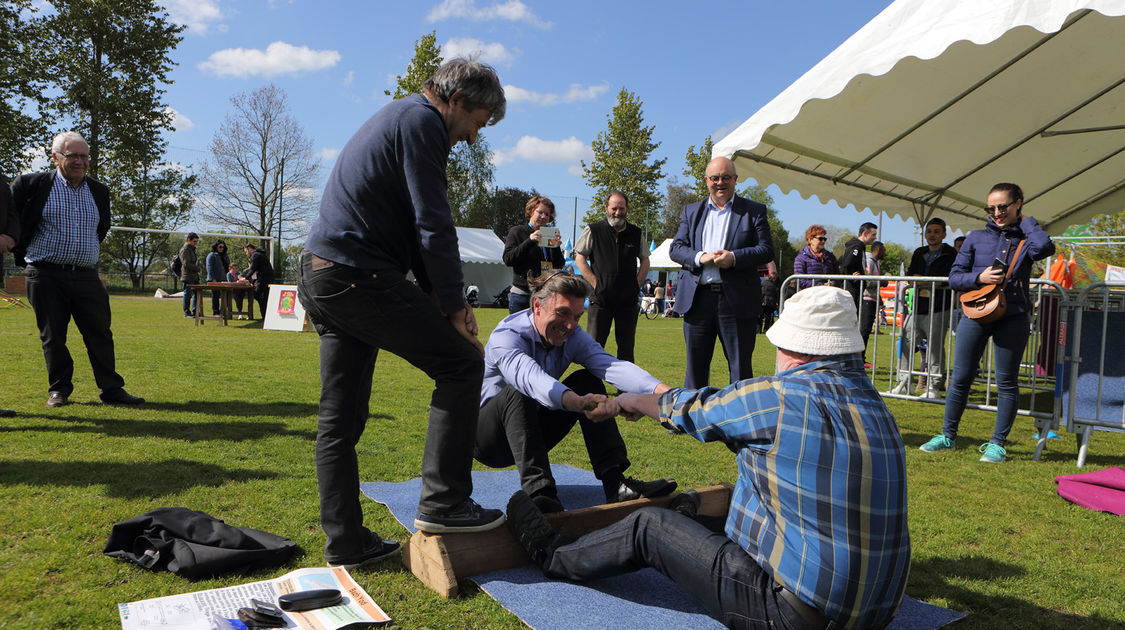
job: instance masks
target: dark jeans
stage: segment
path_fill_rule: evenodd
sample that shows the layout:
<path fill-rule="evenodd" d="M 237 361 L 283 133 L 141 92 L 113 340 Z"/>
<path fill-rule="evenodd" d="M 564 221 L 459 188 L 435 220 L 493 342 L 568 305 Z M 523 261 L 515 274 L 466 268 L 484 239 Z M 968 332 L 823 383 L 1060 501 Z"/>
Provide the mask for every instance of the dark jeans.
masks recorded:
<path fill-rule="evenodd" d="M 875 323 L 876 312 L 879 302 L 865 299 L 861 303 L 859 321 L 859 328 L 861 336 L 863 340 L 864 350 L 866 351 L 869 339 Z"/>
<path fill-rule="evenodd" d="M 1013 425 L 1019 402 L 1018 372 L 1021 358 L 1029 337 L 1029 318 L 1026 312 L 1004 318 L 989 324 L 982 324 L 968 317 L 962 317 L 957 330 L 952 380 L 947 390 L 944 421 L 942 431 L 943 435 L 951 439 L 956 438 L 959 423 L 965 407 L 968 392 L 977 373 L 978 367 L 990 337 L 994 341 L 997 395 L 997 413 L 995 427 L 991 442 L 1003 446 Z"/>
<path fill-rule="evenodd" d="M 700 602 L 712 616 L 731 628 L 778 629 L 805 629 L 807 624 L 778 594 L 780 588 L 749 554 L 724 534 L 714 532 L 691 518 L 670 510 L 650 507 L 640 509 L 614 524 L 583 536 L 573 543 L 559 547 L 548 561 L 545 571 L 551 577 L 582 581 L 614 576 L 649 567 L 655 568 L 681 586 Z"/>
<path fill-rule="evenodd" d="M 185 315 L 190 314 L 194 315 L 198 306 L 197 301 L 197 293 L 195 290 L 188 288 L 189 282 L 185 280 L 182 282 L 183 292 L 183 308 Z M 192 281 L 191 284 L 198 284 L 198 281 Z"/>
<path fill-rule="evenodd" d="M 601 479 L 604 472 L 614 467 L 623 472 L 629 465 L 626 448 L 615 421 L 611 419 L 601 422 L 589 421 L 583 413 L 546 409 L 537 400 L 519 393 L 513 386 L 508 386 L 481 407 L 477 430 L 474 457 L 487 466 L 499 468 L 515 465 L 519 471 L 523 490 L 532 496 L 544 494 L 557 498 L 557 490 L 550 466 L 548 453 L 570 432 L 576 422 L 580 425 L 595 476 Z M 605 394 L 605 385 L 588 371 L 579 369 L 562 382 L 579 396 L 591 393 Z"/>
<path fill-rule="evenodd" d="M 592 337 L 604 348 L 609 336 L 611 325 L 614 329 L 617 346 L 617 358 L 625 361 L 634 362 L 634 352 L 637 321 L 639 314 L 637 299 L 633 299 L 620 303 L 598 303 L 591 300 L 587 315 L 587 332 Z"/>
<path fill-rule="evenodd" d="M 32 262 L 26 269 L 26 282 L 29 301 L 34 311 L 42 345 L 48 376 L 49 390 L 69 397 L 73 390 L 74 361 L 66 346 L 69 322 L 73 319 L 84 341 L 96 383 L 103 393 L 123 388 L 123 378 L 115 371 L 115 354 L 111 328 L 111 312 L 107 293 L 95 269 L 77 270 L 50 269 L 37 267 Z"/>
<path fill-rule="evenodd" d="M 269 284 L 256 284 L 255 287 L 254 298 L 257 302 L 259 307 L 259 315 L 264 322 L 269 293 Z"/>
<path fill-rule="evenodd" d="M 695 389 L 708 386 L 716 337 L 719 338 L 730 371 L 730 383 L 754 377 L 751 361 L 758 329 L 758 318 L 740 316 L 722 294 L 701 286 L 697 290 L 693 298 L 691 307 L 685 315 L 683 328 L 686 348 L 686 364 L 685 387 Z"/>
<path fill-rule="evenodd" d="M 531 296 L 513 292 L 509 292 L 509 313 L 512 314 L 526 309 L 530 307 Z"/>
<path fill-rule="evenodd" d="M 326 560 L 356 557 L 368 539 L 359 499 L 358 461 L 355 447 L 366 425 L 374 365 L 380 348 L 395 353 L 435 380 L 421 470 L 423 482 L 418 512 L 437 515 L 470 498 L 472 454 L 484 365 L 479 352 L 459 334 L 422 291 L 397 272 L 369 273 L 339 264 L 313 270 L 311 255 L 302 254 L 298 284 L 299 299 L 309 314 L 321 338 L 321 392 L 316 449 L 316 458 L 322 527 L 327 535 Z"/>

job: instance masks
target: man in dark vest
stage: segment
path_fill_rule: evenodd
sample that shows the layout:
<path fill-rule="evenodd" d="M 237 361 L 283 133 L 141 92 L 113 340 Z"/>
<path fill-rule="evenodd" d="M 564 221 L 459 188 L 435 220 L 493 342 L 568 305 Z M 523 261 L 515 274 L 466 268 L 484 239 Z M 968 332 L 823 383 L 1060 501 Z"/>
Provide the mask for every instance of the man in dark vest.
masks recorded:
<path fill-rule="evenodd" d="M 634 350 L 638 308 L 639 287 L 650 270 L 649 252 L 642 242 L 640 227 L 627 222 L 628 200 L 624 192 L 612 191 L 606 201 L 606 219 L 589 225 L 578 239 L 575 249 L 575 263 L 581 274 L 594 288 L 588 311 L 587 333 L 604 347 L 609 335 L 610 326 L 614 326 L 618 359 L 634 363 Z"/>

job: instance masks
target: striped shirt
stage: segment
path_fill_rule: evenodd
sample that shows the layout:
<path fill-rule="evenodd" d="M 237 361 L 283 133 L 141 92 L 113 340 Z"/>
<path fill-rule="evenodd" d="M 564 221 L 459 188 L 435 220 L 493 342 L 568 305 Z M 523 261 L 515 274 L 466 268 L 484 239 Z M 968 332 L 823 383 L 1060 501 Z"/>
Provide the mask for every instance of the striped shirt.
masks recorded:
<path fill-rule="evenodd" d="M 703 442 L 722 441 L 737 453 L 738 477 L 726 525 L 726 533 L 783 586 L 845 628 L 882 628 L 893 618 L 903 594 L 909 568 L 910 546 L 907 524 L 907 493 L 904 448 L 895 420 L 864 373 L 861 354 L 851 354 L 808 363 L 770 377 L 744 380 L 721 389 L 671 389 L 660 398 L 662 422 Z"/>
<path fill-rule="evenodd" d="M 29 263 L 41 261 L 65 265 L 70 264 L 91 268 L 97 265 L 100 249 L 97 231 L 99 215 L 93 196 L 85 179 L 78 188 L 71 187 L 56 170 L 55 178 L 39 222 L 27 248 L 24 258 Z"/>

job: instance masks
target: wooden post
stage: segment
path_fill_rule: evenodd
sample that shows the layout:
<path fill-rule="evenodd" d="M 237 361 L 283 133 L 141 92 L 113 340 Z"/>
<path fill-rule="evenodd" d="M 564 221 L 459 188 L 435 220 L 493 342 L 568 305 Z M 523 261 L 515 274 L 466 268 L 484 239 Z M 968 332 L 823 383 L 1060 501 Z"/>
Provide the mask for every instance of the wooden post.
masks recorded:
<path fill-rule="evenodd" d="M 532 562 L 506 525 L 486 532 L 472 533 L 430 534 L 416 532 L 411 538 L 403 555 L 403 562 L 421 581 L 441 596 L 449 599 L 458 594 L 457 579 L 492 571 L 523 566 Z M 651 499 L 643 499 L 595 506 L 545 515 L 553 527 L 568 536 L 577 537 L 619 521 L 634 511 L 643 507 L 663 507 L 668 505 L 675 495 Z M 697 490 L 701 500 L 699 515 L 722 516 L 727 514 L 734 487 L 726 483 Z"/>

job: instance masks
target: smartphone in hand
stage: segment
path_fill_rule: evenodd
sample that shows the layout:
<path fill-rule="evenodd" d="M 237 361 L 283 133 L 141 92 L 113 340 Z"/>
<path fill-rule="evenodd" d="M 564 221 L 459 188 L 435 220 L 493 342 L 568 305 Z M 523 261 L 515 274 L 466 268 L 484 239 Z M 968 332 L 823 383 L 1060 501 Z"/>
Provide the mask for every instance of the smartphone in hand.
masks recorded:
<path fill-rule="evenodd" d="M 1002 271 L 1007 271 L 1007 263 L 999 258 L 995 258 L 993 263 L 991 266 L 992 269 Z"/>

